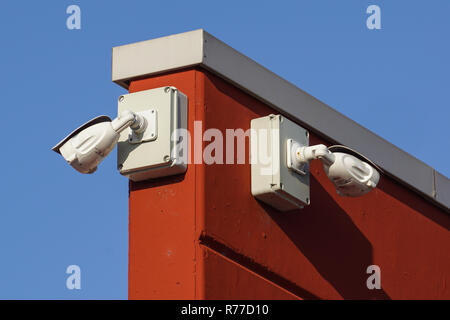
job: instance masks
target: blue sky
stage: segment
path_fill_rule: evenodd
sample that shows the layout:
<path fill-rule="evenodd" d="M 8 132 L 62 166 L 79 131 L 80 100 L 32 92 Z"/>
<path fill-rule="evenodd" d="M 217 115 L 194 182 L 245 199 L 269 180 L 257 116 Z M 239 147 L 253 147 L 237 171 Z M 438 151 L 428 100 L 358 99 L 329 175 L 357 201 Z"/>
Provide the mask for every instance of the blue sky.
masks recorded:
<path fill-rule="evenodd" d="M 0 185 L 2 208 L 0 215 L 0 299 L 127 299 L 128 229 L 128 181 L 117 172 L 115 152 L 104 161 L 94 175 L 82 175 L 76 172 L 49 149 L 78 125 L 100 114 L 115 116 L 117 97 L 126 91 L 111 82 L 111 47 L 195 29 L 202 28 L 334 108 L 448 176 L 450 155 L 448 125 L 450 118 L 449 86 L 450 58 L 450 0 L 420 1 L 365 1 L 361 0 L 271 1 L 77 1 L 41 1 L 3 0 L 0 6 L 0 53 L 2 122 L 0 131 L 4 139 L 0 163 L 3 170 Z M 68 290 L 65 285 L 66 278 L 65 269 L 72 264 L 80 265 L 82 274 L 82 290 Z M 371 4 L 380 5 L 382 15 L 382 30 L 371 31 L 366 28 L 366 8 Z M 73 4 L 79 5 L 82 13 L 82 30 L 66 29 L 66 8 Z"/>

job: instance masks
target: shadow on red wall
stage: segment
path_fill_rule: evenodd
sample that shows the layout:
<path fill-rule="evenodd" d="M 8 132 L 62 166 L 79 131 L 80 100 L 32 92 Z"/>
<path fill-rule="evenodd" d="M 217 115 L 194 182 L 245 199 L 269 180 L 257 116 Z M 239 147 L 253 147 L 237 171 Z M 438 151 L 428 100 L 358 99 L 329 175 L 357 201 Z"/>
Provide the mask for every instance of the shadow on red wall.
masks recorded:
<path fill-rule="evenodd" d="M 380 289 L 368 290 L 366 283 L 369 276 L 366 272 L 366 268 L 373 264 L 372 253 L 372 245 L 356 226 L 349 217 L 312 175 L 311 177 L 311 188 L 316 194 L 320 194 L 320 201 L 316 201 L 300 214 L 296 211 L 281 215 L 270 207 L 260 203 L 263 208 L 287 235 L 297 247 L 314 266 L 319 273 L 335 288 L 344 299 L 390 299 L 387 293 Z"/>

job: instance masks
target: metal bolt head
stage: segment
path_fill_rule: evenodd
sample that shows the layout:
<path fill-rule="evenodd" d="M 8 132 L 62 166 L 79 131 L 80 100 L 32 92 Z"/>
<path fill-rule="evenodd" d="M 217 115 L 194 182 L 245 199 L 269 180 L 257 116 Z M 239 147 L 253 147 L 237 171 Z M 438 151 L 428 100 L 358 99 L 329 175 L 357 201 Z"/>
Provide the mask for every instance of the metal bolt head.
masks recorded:
<path fill-rule="evenodd" d="M 171 156 L 168 155 L 164 156 L 163 160 L 164 158 L 164 162 L 169 162 L 170 161 L 170 157 Z"/>
<path fill-rule="evenodd" d="M 119 102 L 122 102 L 124 100 L 124 96 L 123 95 L 119 97 Z"/>

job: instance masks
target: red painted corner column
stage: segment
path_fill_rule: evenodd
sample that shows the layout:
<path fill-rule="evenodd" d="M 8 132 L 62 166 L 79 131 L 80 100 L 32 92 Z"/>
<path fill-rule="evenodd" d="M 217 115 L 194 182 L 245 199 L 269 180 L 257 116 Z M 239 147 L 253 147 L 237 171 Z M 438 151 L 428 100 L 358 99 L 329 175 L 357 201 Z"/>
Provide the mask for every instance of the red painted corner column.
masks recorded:
<path fill-rule="evenodd" d="M 129 208 L 129 299 L 204 299 L 203 270 L 201 253 L 199 249 L 199 240 L 200 233 L 203 228 L 204 196 L 204 168 L 200 165 L 189 165 L 187 172 L 183 175 L 164 178 L 154 181 L 134 183 L 130 181 Z M 203 75 L 195 70 L 187 70 L 181 72 L 132 82 L 128 91 L 133 92 L 166 86 L 174 86 L 188 96 L 188 130 L 192 132 L 194 120 L 203 120 L 203 91 L 201 87 Z"/>
<path fill-rule="evenodd" d="M 413 192 L 387 177 L 383 177 L 378 188 L 367 195 L 359 198 L 343 198 L 338 196 L 319 163 L 311 163 L 311 204 L 308 208 L 287 213 L 280 213 L 253 199 L 250 190 L 250 168 L 247 157 L 246 164 L 189 164 L 186 174 L 145 182 L 130 182 L 129 211 L 129 299 L 449 299 L 450 241 L 449 231 L 450 220 L 448 215 Z M 188 96 L 188 128 L 197 148 L 205 146 L 198 142 L 199 136 L 194 134 L 194 121 L 201 124 L 200 134 L 210 128 L 220 129 L 226 138 L 226 129 L 249 129 L 251 119 L 277 112 L 232 85 L 202 69 L 188 69 L 131 82 L 130 93 L 165 86 L 174 86 Z M 369 265 L 378 265 L 381 270 L 381 290 L 369 290 L 365 282 L 370 275 L 365 272 Z M 310 139 L 312 144 L 329 142 L 311 132 Z"/>

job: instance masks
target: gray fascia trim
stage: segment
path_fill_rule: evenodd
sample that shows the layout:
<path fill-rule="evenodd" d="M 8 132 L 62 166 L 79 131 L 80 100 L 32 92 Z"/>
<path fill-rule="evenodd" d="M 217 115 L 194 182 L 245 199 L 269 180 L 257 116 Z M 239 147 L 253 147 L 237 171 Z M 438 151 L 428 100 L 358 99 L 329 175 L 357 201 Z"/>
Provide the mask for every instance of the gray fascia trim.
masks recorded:
<path fill-rule="evenodd" d="M 450 208 L 450 179 L 449 179 L 443 175 L 436 171 L 435 172 L 435 178 L 436 198 L 437 202 L 443 205 L 447 208 Z"/>
<path fill-rule="evenodd" d="M 141 42 L 134 43 L 113 48 L 112 55 L 112 81 L 127 89 L 131 79 L 141 78 L 163 72 L 167 72 L 201 64 L 203 60 L 203 29 L 183 33 Z"/>
<path fill-rule="evenodd" d="M 202 29 L 113 48 L 112 80 L 126 89 L 130 80 L 188 67 L 199 65 L 228 81 L 280 112 L 319 134 L 333 141 L 357 150 L 369 158 L 382 168 L 391 176 L 433 201 L 448 209 L 449 203 L 444 196 L 439 197 L 440 192 L 435 190 L 434 173 L 432 168 L 315 98 L 214 37 Z M 449 179 L 440 174 L 440 184 L 435 187 L 450 185 Z"/>

